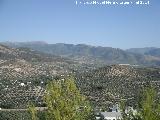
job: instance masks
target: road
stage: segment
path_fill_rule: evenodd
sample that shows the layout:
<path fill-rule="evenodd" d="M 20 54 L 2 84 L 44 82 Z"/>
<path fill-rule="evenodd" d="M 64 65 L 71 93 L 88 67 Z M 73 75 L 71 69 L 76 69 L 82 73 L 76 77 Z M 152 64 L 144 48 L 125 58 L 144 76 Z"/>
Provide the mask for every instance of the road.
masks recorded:
<path fill-rule="evenodd" d="M 1 109 L 0 107 L 0 111 L 27 111 L 29 109 Z M 36 110 L 41 111 L 43 111 L 47 109 L 47 107 L 36 107 Z"/>

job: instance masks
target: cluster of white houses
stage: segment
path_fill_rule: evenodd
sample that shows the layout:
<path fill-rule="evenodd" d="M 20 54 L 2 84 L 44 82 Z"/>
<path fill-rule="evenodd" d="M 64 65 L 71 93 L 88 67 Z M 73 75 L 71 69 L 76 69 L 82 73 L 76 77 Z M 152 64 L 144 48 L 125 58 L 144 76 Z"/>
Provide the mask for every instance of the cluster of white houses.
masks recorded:
<path fill-rule="evenodd" d="M 105 120 L 121 120 L 122 118 L 121 112 L 101 112 L 102 118 Z"/>

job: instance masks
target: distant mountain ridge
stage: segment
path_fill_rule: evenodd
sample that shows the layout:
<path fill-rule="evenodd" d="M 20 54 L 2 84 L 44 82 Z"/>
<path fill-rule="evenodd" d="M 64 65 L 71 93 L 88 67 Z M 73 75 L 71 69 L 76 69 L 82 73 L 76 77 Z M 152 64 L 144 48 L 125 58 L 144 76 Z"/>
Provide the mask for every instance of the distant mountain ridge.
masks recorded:
<path fill-rule="evenodd" d="M 159 49 L 160 48 L 152 47 L 146 47 L 142 48 L 132 48 L 125 50 L 128 52 L 134 53 L 145 54 L 153 50 Z"/>
<path fill-rule="evenodd" d="M 99 47 L 82 44 L 76 44 L 78 45 L 60 43 L 54 44 L 48 44 L 44 42 L 3 42 L 2 44 L 17 48 L 22 47 L 30 48 L 34 50 L 49 54 L 56 55 L 64 57 L 73 58 L 71 59 L 77 60 L 81 62 L 95 64 L 132 64 L 150 66 L 155 66 L 160 65 L 160 49 L 156 48 L 136 49 L 123 50 L 118 48 L 106 47 L 105 47 L 97 46 Z"/>

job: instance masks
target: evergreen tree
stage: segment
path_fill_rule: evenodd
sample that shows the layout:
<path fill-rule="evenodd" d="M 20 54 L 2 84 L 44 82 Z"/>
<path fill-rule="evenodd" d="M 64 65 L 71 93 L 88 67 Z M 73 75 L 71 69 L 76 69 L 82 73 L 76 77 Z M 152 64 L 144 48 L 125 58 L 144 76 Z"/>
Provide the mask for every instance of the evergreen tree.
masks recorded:
<path fill-rule="evenodd" d="M 156 96 L 157 96 L 156 92 L 154 88 L 146 88 L 146 90 L 144 92 L 143 96 L 143 100 L 141 104 L 142 104 L 141 116 L 142 120 L 159 120 L 160 118 L 160 105 L 158 101 L 156 100 Z"/>
<path fill-rule="evenodd" d="M 37 113 L 37 111 L 33 103 L 30 103 L 28 109 L 28 110 L 31 115 L 31 120 L 38 120 Z"/>
<path fill-rule="evenodd" d="M 124 111 L 126 106 L 125 107 L 125 103 L 123 102 L 121 102 L 121 107 L 123 118 L 123 120 L 160 120 L 160 104 L 158 100 L 156 98 L 157 94 L 154 88 L 150 87 L 148 87 L 144 89 L 142 95 L 140 97 L 142 98 L 139 104 L 139 106 L 138 113 L 135 115 L 134 116 L 132 112 L 129 113 L 129 115 L 126 115 Z"/>
<path fill-rule="evenodd" d="M 91 112 L 91 107 L 85 96 L 83 96 L 77 88 L 74 82 L 74 79 L 72 78 L 68 78 L 64 80 L 55 80 L 51 82 L 47 85 L 47 91 L 45 97 L 45 101 L 47 105 L 48 109 L 47 110 L 47 120 L 81 120 L 90 119 L 88 118 Z"/>

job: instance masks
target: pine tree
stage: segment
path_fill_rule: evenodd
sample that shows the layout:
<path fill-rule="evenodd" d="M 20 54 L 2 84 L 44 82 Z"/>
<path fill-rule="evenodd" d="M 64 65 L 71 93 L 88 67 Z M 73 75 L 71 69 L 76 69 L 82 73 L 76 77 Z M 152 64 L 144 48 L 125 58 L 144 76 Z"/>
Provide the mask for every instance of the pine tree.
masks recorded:
<path fill-rule="evenodd" d="M 124 112 L 125 107 L 124 102 L 122 102 L 121 107 L 123 115 L 123 120 L 160 120 L 160 104 L 158 100 L 156 98 L 157 94 L 154 88 L 150 87 L 148 87 L 144 89 L 142 95 L 139 97 L 143 97 L 142 98 L 139 104 L 139 109 L 137 114 L 135 115 L 131 114 L 133 113 L 129 114 L 132 116 L 126 116 Z"/>
<path fill-rule="evenodd" d="M 29 105 L 28 110 L 31 115 L 31 120 L 38 120 L 37 113 L 37 111 L 33 103 L 29 103 Z"/>
<path fill-rule="evenodd" d="M 144 90 L 142 105 L 142 110 L 141 112 L 142 120 L 159 120 L 160 118 L 160 110 L 159 112 L 160 108 L 160 105 L 158 101 L 156 99 L 156 94 L 157 96 L 155 89 L 153 88 L 146 88 L 145 92 Z"/>
<path fill-rule="evenodd" d="M 45 101 L 47 105 L 48 109 L 47 110 L 47 119 L 50 120 L 83 120 L 88 119 L 89 116 L 91 111 L 91 107 L 85 96 L 83 96 L 77 88 L 73 78 L 68 78 L 64 80 L 55 80 L 51 82 L 47 85 L 47 91 L 45 97 Z"/>

